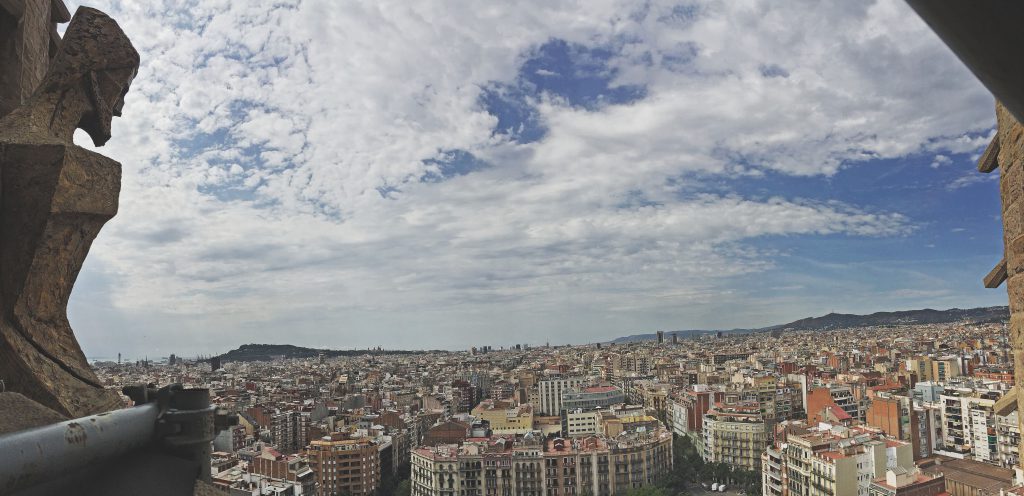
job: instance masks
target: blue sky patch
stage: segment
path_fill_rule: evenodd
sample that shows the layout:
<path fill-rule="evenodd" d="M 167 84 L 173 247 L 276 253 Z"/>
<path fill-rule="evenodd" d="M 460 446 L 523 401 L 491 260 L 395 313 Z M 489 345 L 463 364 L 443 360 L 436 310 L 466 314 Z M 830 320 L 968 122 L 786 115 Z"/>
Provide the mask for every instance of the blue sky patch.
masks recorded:
<path fill-rule="evenodd" d="M 421 180 L 423 182 L 440 182 L 451 178 L 468 174 L 474 171 L 488 167 L 487 163 L 479 159 L 471 153 L 464 150 L 450 150 L 441 153 L 440 158 L 423 160 L 428 167 L 428 171 Z"/>
<path fill-rule="evenodd" d="M 494 133 L 507 136 L 518 143 L 529 143 L 541 139 L 547 131 L 540 119 L 535 107 L 538 98 L 545 96 L 556 98 L 574 107 L 596 110 L 607 105 L 626 104 L 642 99 L 647 95 L 646 87 L 635 85 L 615 85 L 614 80 L 618 72 L 608 63 L 615 54 L 610 47 L 588 47 L 553 38 L 532 52 L 520 67 L 517 79 L 513 84 L 493 83 L 484 88 L 480 103 L 486 111 L 499 119 Z"/>

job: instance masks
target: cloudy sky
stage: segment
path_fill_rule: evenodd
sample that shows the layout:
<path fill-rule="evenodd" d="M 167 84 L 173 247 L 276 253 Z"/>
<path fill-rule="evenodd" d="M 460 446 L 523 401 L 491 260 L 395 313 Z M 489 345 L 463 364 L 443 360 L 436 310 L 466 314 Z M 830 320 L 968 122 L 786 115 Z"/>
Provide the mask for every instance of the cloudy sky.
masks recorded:
<path fill-rule="evenodd" d="M 617 0 L 489 2 L 450 0 L 99 1 L 92 4 L 118 20 L 142 54 L 142 65 L 109 144 L 100 151 L 124 163 L 121 211 L 99 236 L 76 286 L 69 314 L 88 356 L 214 353 L 254 341 L 326 347 L 463 348 L 485 344 L 589 342 L 656 330 L 763 326 L 826 313 L 1006 304 L 1005 291 L 982 289 L 980 280 L 1001 256 L 997 178 L 976 173 L 973 164 L 994 130 L 993 99 L 901 1 L 686 2 Z"/>

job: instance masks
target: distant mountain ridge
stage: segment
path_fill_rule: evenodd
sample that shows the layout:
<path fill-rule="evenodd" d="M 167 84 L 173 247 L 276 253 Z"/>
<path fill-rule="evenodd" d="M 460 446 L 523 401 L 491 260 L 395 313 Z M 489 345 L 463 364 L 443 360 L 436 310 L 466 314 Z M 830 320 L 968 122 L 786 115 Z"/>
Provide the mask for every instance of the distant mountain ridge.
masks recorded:
<path fill-rule="evenodd" d="M 371 354 L 380 355 L 407 355 L 429 353 L 425 351 L 391 350 L 375 349 L 341 350 L 307 348 L 292 345 L 270 344 L 245 344 L 236 349 L 218 356 L 222 362 L 270 361 L 275 359 L 314 358 L 322 354 L 327 358 L 343 356 L 358 356 Z"/>
<path fill-rule="evenodd" d="M 681 339 L 699 336 L 705 334 L 721 332 L 733 335 L 759 332 L 793 330 L 830 330 L 874 326 L 917 324 L 932 324 L 962 322 L 966 321 L 976 323 L 1005 321 L 1009 319 L 1009 310 L 1007 306 L 995 306 L 966 309 L 953 308 L 946 310 L 925 309 L 889 312 L 878 312 L 867 315 L 830 313 L 820 317 L 809 317 L 785 324 L 753 329 L 665 331 L 665 339 L 670 341 L 672 334 L 677 334 Z M 648 333 L 615 338 L 612 343 L 622 343 L 654 340 L 658 337 L 656 333 Z"/>

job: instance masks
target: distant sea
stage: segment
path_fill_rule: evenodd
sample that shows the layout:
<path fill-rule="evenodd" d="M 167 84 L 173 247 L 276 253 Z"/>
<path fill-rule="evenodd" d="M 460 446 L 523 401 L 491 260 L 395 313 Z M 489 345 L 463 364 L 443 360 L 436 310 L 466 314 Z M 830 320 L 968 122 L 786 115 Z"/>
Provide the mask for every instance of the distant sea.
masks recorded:
<path fill-rule="evenodd" d="M 86 356 L 88 363 L 103 362 L 112 362 L 116 363 L 118 359 L 116 355 L 112 357 L 100 356 Z M 133 357 L 121 356 L 122 363 L 131 362 L 139 360 Z"/>

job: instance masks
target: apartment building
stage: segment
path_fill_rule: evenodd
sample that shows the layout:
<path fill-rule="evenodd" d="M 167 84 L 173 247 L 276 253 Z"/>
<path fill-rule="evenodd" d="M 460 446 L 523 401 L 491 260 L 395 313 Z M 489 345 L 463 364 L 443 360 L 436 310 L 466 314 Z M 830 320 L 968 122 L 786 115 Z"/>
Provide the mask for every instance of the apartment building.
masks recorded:
<path fill-rule="evenodd" d="M 784 381 L 780 381 L 773 376 L 755 378 L 751 381 L 753 389 L 756 393 L 756 400 L 761 406 L 764 411 L 765 418 L 780 421 L 801 418 L 805 416 L 801 384 Z"/>
<path fill-rule="evenodd" d="M 611 356 L 614 376 L 619 376 L 633 374 L 644 376 L 650 374 L 653 368 L 653 363 L 651 357 L 645 352 L 632 352 L 614 353 Z"/>
<path fill-rule="evenodd" d="M 761 456 L 768 444 L 770 433 L 761 413 L 760 405 L 756 402 L 745 402 L 743 403 L 717 403 L 704 415 L 702 435 L 704 440 L 702 454 L 705 461 L 725 463 L 737 469 L 756 470 L 760 468 Z"/>
<path fill-rule="evenodd" d="M 899 440 L 910 441 L 914 435 L 911 412 L 912 408 L 911 397 L 886 393 L 878 393 L 872 399 L 866 411 L 866 424 L 880 429 L 886 434 Z"/>
<path fill-rule="evenodd" d="M 381 474 L 380 454 L 377 445 L 369 439 L 351 439 L 341 434 L 333 434 L 322 439 L 311 441 L 307 450 L 309 464 L 315 475 L 321 496 L 367 496 L 374 493 L 380 484 Z"/>
<path fill-rule="evenodd" d="M 996 402 L 993 408 L 994 412 L 994 421 L 997 439 L 997 456 L 998 464 L 1006 468 L 1015 468 L 1019 466 L 1020 458 L 1019 451 L 1021 439 L 1018 417 L 1017 389 L 1014 388 Z"/>
<path fill-rule="evenodd" d="M 816 387 L 812 387 L 808 393 L 806 403 L 806 409 L 808 424 L 813 425 L 827 420 L 823 414 L 832 406 L 836 406 L 853 420 L 864 421 L 864 409 L 862 403 L 855 395 L 852 387 L 845 384 L 830 384 Z"/>
<path fill-rule="evenodd" d="M 916 376 L 918 381 L 923 381 L 946 382 L 953 378 L 961 375 L 961 372 L 957 357 L 934 358 L 925 356 L 921 357 L 910 358 L 906 360 L 906 367 L 908 372 L 913 372 Z"/>
<path fill-rule="evenodd" d="M 309 415 L 298 411 L 280 411 L 270 416 L 269 427 L 270 437 L 275 447 L 281 452 L 287 454 L 297 453 L 306 445 L 309 420 Z"/>
<path fill-rule="evenodd" d="M 561 406 L 562 410 L 574 410 L 581 409 L 586 410 L 600 408 L 607 408 L 613 405 L 620 404 L 625 402 L 625 395 L 623 391 L 617 387 L 609 385 L 603 385 L 599 386 L 593 386 L 577 389 L 573 388 L 569 388 L 562 391 Z"/>
<path fill-rule="evenodd" d="M 914 466 L 911 444 L 884 437 L 879 431 L 862 427 L 852 428 L 823 424 L 809 429 L 800 423 L 784 429 L 784 439 L 779 439 L 761 455 L 762 489 L 764 495 L 779 496 L 868 496 L 871 483 L 876 479 L 883 477 L 887 467 L 901 467 L 908 470 Z"/>
<path fill-rule="evenodd" d="M 709 358 L 709 363 L 716 365 L 720 365 L 730 361 L 737 361 L 746 360 L 750 357 L 751 353 L 747 352 L 722 352 L 713 354 Z"/>
<path fill-rule="evenodd" d="M 596 496 L 608 496 L 655 484 L 662 477 L 671 471 L 672 457 L 672 435 L 662 428 L 654 432 L 630 432 L 614 438 L 590 437 L 574 439 L 555 438 L 542 441 L 534 436 L 496 437 L 453 445 L 416 448 L 412 454 L 412 495 L 420 496 L 566 496 L 590 493 Z"/>
<path fill-rule="evenodd" d="M 642 405 L 646 408 L 651 410 L 662 416 L 666 414 L 668 407 L 668 398 L 671 387 L 669 385 L 652 381 L 638 381 L 635 388 L 639 396 L 638 400 L 636 404 Z"/>
<path fill-rule="evenodd" d="M 703 417 L 710 409 L 713 403 L 721 400 L 721 394 L 709 390 L 705 387 L 701 387 L 690 390 L 686 390 L 675 394 L 669 398 L 669 422 L 673 431 L 676 435 L 690 437 L 695 444 L 702 445 L 704 440 L 700 437 L 703 427 Z"/>
<path fill-rule="evenodd" d="M 995 403 L 1002 395 L 1001 390 L 977 389 L 966 387 L 946 388 L 940 399 L 942 410 L 942 442 L 944 450 L 956 454 L 967 456 L 979 461 L 998 463 L 998 451 L 994 412 Z"/>
<path fill-rule="evenodd" d="M 468 381 L 463 379 L 452 380 L 450 393 L 451 395 L 454 413 L 469 413 L 476 404 L 479 397 L 479 391 L 477 387 Z"/>
<path fill-rule="evenodd" d="M 911 393 L 914 399 L 915 403 L 939 403 L 941 394 L 945 391 L 944 385 L 934 382 L 926 381 L 916 383 Z"/>
<path fill-rule="evenodd" d="M 539 413 L 546 415 L 559 415 L 562 410 L 563 393 L 567 390 L 578 390 L 585 380 L 580 377 L 556 377 L 538 381 L 539 403 Z"/>
<path fill-rule="evenodd" d="M 566 435 L 573 438 L 597 435 L 601 433 L 601 413 L 597 410 L 593 410 L 587 411 L 580 409 L 565 412 L 565 421 L 564 430 Z"/>
<path fill-rule="evenodd" d="M 912 424 L 913 432 L 912 441 L 916 442 L 914 447 L 916 460 L 932 456 L 935 450 L 941 447 L 942 433 L 941 406 L 937 403 L 921 405 L 914 404 Z"/>
<path fill-rule="evenodd" d="M 502 434 L 526 434 L 533 429 L 534 414 L 532 405 L 527 404 L 513 405 L 508 402 L 484 400 L 472 410 L 472 415 L 480 419 L 488 422 L 493 433 L 497 435 Z"/>
<path fill-rule="evenodd" d="M 762 480 L 762 496 L 784 496 L 788 495 L 788 491 L 786 475 L 783 468 L 785 454 L 783 450 L 773 445 L 769 445 L 761 456 L 762 460 L 761 464 Z"/>

